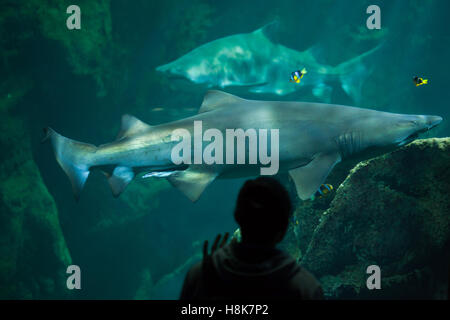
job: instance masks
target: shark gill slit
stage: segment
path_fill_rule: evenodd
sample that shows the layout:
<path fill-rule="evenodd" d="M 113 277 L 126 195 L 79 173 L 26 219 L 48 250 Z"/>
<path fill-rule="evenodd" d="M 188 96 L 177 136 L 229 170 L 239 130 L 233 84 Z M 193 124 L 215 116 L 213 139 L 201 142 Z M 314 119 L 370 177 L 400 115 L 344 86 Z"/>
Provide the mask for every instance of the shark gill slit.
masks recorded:
<path fill-rule="evenodd" d="M 352 155 L 360 151 L 361 149 L 361 133 L 359 132 L 353 131 L 351 132 L 347 132 L 338 136 L 335 140 L 342 158 L 347 158 Z"/>

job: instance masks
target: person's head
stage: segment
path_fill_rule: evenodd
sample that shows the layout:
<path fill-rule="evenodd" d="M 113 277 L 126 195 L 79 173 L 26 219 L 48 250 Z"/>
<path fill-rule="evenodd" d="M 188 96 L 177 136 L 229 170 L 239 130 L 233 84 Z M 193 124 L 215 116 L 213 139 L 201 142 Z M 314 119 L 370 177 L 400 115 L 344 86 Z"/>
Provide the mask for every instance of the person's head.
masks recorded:
<path fill-rule="evenodd" d="M 270 245 L 274 245 L 282 240 L 286 232 L 292 212 L 292 204 L 288 193 L 284 187 L 274 178 L 264 177 L 260 177 L 256 179 L 246 181 L 239 193 L 235 210 L 234 216 L 240 227 L 243 242 Z"/>

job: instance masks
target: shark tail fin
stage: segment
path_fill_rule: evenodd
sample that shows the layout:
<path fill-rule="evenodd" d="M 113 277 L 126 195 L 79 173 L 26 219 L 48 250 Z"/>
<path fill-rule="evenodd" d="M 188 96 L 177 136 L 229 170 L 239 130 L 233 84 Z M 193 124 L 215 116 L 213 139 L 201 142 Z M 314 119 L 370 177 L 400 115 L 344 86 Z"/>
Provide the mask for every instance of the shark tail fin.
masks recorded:
<path fill-rule="evenodd" d="M 90 173 L 89 169 L 92 164 L 92 157 L 88 154 L 93 154 L 97 149 L 97 147 L 93 145 L 80 142 L 67 138 L 59 134 L 49 127 L 44 129 L 45 136 L 42 142 L 49 140 L 51 141 L 55 155 L 57 161 L 69 178 L 71 182 L 74 195 L 76 200 L 78 200 L 82 189 Z"/>
<path fill-rule="evenodd" d="M 336 72 L 339 76 L 342 88 L 353 100 L 357 104 L 361 103 L 362 86 L 364 82 L 370 75 L 374 69 L 373 65 L 374 65 L 373 61 L 374 53 L 378 51 L 383 45 L 382 43 L 376 47 L 360 55 L 341 64 L 336 67 Z"/>

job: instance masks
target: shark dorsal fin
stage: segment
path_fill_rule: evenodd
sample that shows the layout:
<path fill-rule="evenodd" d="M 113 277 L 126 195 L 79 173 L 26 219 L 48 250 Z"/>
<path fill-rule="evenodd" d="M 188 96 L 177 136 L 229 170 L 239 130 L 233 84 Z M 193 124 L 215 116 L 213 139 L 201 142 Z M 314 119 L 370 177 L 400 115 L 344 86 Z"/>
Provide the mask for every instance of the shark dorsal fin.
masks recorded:
<path fill-rule="evenodd" d="M 253 32 L 255 34 L 261 34 L 273 42 L 278 42 L 279 35 L 280 23 L 278 19 L 276 19 L 271 22 L 258 29 Z"/>
<path fill-rule="evenodd" d="M 126 114 L 122 116 L 121 129 L 117 137 L 117 139 L 121 139 L 126 137 L 130 137 L 136 135 L 145 131 L 151 128 L 151 126 L 141 121 L 135 117 L 127 114 Z"/>
<path fill-rule="evenodd" d="M 228 93 L 217 90 L 211 90 L 206 93 L 206 94 L 203 101 L 198 113 L 203 113 L 209 111 L 214 110 L 223 106 L 227 104 L 238 102 L 243 100 L 243 99 Z"/>

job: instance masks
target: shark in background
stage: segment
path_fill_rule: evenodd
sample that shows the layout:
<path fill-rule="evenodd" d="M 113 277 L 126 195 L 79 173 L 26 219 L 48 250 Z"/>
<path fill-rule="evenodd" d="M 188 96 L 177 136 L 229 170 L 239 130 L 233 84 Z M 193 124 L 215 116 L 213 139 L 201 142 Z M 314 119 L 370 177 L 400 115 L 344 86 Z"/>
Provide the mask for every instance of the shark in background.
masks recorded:
<path fill-rule="evenodd" d="M 261 164 L 180 164 L 176 165 L 172 162 L 171 153 L 175 143 L 172 137 L 176 129 L 184 129 L 194 135 L 194 121 L 202 121 L 204 130 L 214 128 L 224 134 L 227 129 L 240 128 L 244 130 L 261 128 L 279 130 L 279 172 L 288 172 L 295 183 L 299 198 L 306 200 L 316 193 L 336 164 L 353 156 L 365 155 L 368 150 L 377 150 L 382 153 L 410 142 L 417 138 L 419 134 L 427 131 L 439 124 L 443 119 L 437 116 L 397 114 L 340 105 L 304 102 L 248 100 L 220 91 L 212 90 L 206 94 L 198 114 L 187 118 L 152 126 L 128 115 L 122 117 L 122 127 L 117 140 L 100 146 L 79 142 L 65 137 L 49 128 L 45 129 L 47 138 L 51 141 L 57 161 L 71 181 L 75 196 L 77 199 L 92 169 L 102 170 L 107 177 L 114 196 L 119 196 L 136 175 L 141 174 L 166 179 L 193 201 L 197 200 L 208 185 L 218 178 L 233 178 L 259 175 Z M 248 148 L 245 158 L 249 159 Z M 208 145 L 203 144 L 203 152 Z"/>
<path fill-rule="evenodd" d="M 297 51 L 272 41 L 279 22 L 273 22 L 253 32 L 233 35 L 217 39 L 200 46 L 172 62 L 157 67 L 156 70 L 166 74 L 170 77 L 186 79 L 196 84 L 202 84 L 209 88 L 243 87 L 252 93 L 262 93 L 283 96 L 305 88 L 312 90 L 312 94 L 322 102 L 330 103 L 333 86 L 339 85 L 351 99 L 358 105 L 361 99 L 361 89 L 364 81 L 373 70 L 373 64 L 368 59 L 383 45 L 381 44 L 369 51 L 336 66 L 321 64 L 317 59 L 317 46 L 302 52 Z M 304 67 L 309 71 L 300 84 L 293 83 L 288 80 L 293 71 Z"/>

